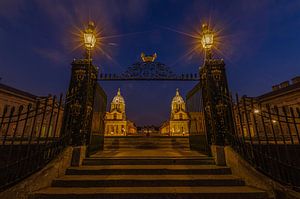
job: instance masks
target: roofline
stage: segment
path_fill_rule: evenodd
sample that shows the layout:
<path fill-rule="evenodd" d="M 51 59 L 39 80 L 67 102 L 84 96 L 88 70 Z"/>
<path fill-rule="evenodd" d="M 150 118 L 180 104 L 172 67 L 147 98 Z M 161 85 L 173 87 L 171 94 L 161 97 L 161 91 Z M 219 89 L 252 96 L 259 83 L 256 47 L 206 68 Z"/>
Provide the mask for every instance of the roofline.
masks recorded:
<path fill-rule="evenodd" d="M 17 96 L 25 99 L 35 100 L 39 97 L 28 92 L 18 89 L 15 88 L 4 84 L 0 83 L 0 92 L 1 90 L 7 93 L 8 94 Z"/>
<path fill-rule="evenodd" d="M 277 90 L 266 93 L 256 97 L 258 100 L 262 101 L 266 101 L 272 99 L 276 97 L 281 96 L 287 93 L 299 91 L 297 90 L 300 90 L 300 82 L 298 82 L 283 88 L 281 88 Z"/>

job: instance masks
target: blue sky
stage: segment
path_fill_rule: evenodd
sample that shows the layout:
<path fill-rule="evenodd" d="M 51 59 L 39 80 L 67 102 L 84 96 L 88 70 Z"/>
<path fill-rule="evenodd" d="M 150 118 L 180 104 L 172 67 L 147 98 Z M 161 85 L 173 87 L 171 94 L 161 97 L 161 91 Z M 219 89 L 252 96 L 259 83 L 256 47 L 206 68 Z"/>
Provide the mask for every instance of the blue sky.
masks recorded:
<path fill-rule="evenodd" d="M 300 75 L 300 59 L 299 55 L 300 45 L 300 1 L 268 0 L 231 0 L 225 1 L 209 0 L 205 1 L 199 0 L 110 0 L 95 1 L 67 0 L 0 0 L 0 57 L 1 63 L 0 72 L 1 82 L 30 92 L 37 95 L 58 94 L 66 91 L 70 77 L 70 64 L 73 58 L 80 58 L 83 53 L 82 49 L 73 49 L 76 45 L 74 33 L 75 27 L 83 28 L 84 24 L 90 19 L 94 20 L 97 26 L 103 30 L 103 36 L 118 36 L 107 39 L 102 47 L 109 57 L 98 51 L 94 56 L 94 63 L 99 66 L 102 71 L 109 73 L 119 73 L 125 70 L 130 65 L 138 61 L 141 52 L 148 54 L 156 52 L 158 56 L 157 60 L 171 67 L 175 73 L 196 73 L 203 62 L 203 54 L 199 51 L 184 56 L 193 46 L 194 39 L 175 31 L 193 34 L 200 28 L 201 23 L 209 20 L 216 30 L 220 30 L 221 44 L 215 53 L 215 57 L 224 58 L 231 92 L 255 96 L 271 90 L 271 86 L 294 77 Z M 100 83 L 106 92 L 110 101 L 119 87 L 126 101 L 127 112 L 128 118 L 134 121 L 139 125 L 148 124 L 159 124 L 169 117 L 170 103 L 177 87 L 183 96 L 193 87 L 194 82 L 106 82 Z"/>

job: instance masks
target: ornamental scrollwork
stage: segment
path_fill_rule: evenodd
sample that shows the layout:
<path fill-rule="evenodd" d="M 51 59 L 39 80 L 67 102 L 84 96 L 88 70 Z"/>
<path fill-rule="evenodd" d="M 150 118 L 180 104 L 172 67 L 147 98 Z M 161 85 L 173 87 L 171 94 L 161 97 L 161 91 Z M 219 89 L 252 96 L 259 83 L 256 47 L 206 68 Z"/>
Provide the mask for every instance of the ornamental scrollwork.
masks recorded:
<path fill-rule="evenodd" d="M 170 68 L 163 64 L 158 62 L 139 62 L 134 64 L 130 67 L 123 73 L 119 76 L 122 78 L 168 78 L 175 78 L 176 76 L 170 69 Z"/>

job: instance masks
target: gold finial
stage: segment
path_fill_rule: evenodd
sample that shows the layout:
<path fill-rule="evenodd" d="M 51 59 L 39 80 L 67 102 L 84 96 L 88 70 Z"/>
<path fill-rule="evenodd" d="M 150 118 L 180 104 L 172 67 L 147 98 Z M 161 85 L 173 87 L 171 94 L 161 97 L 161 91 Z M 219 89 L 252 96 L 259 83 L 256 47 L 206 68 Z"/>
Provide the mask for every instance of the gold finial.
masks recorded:
<path fill-rule="evenodd" d="M 202 24 L 202 28 L 203 30 L 207 30 L 208 29 L 208 25 L 209 24 L 206 23 Z"/>
<path fill-rule="evenodd" d="M 89 28 L 93 30 L 95 29 L 95 23 L 93 21 L 89 21 L 88 25 L 88 29 Z"/>
<path fill-rule="evenodd" d="M 179 89 L 177 87 L 176 92 L 177 97 L 179 94 Z"/>
<path fill-rule="evenodd" d="M 117 95 L 121 95 L 120 90 L 120 88 L 118 88 L 118 90 Z"/>
<path fill-rule="evenodd" d="M 154 62 L 157 57 L 157 55 L 155 52 L 152 56 L 150 55 L 145 55 L 145 54 L 143 51 L 141 54 L 141 58 L 143 62 Z"/>

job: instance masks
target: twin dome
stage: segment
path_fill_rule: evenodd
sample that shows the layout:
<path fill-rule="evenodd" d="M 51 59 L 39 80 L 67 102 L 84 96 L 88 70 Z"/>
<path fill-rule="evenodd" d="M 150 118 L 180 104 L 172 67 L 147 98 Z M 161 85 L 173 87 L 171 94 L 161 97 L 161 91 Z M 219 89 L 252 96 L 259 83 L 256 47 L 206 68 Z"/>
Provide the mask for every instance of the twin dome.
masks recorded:
<path fill-rule="evenodd" d="M 175 95 L 172 100 L 172 104 L 185 104 L 185 103 L 182 97 L 179 93 L 179 89 L 177 87 L 176 91 L 176 95 Z M 119 103 L 125 104 L 125 101 L 121 94 L 120 89 L 121 88 L 119 88 L 116 96 L 113 98 L 112 103 L 117 104 L 121 104 Z"/>

